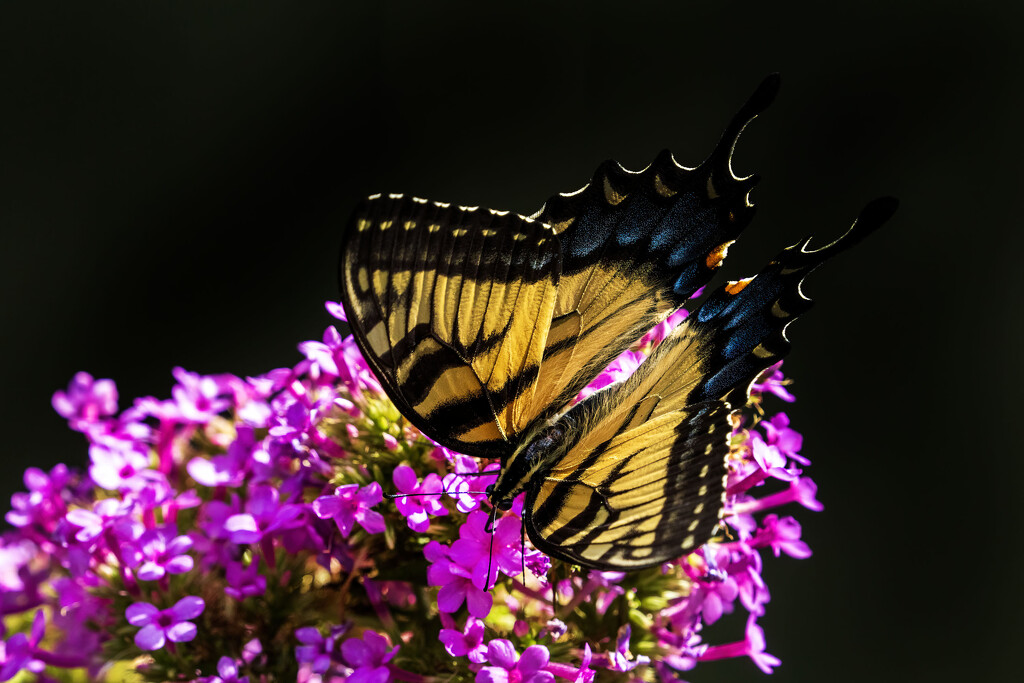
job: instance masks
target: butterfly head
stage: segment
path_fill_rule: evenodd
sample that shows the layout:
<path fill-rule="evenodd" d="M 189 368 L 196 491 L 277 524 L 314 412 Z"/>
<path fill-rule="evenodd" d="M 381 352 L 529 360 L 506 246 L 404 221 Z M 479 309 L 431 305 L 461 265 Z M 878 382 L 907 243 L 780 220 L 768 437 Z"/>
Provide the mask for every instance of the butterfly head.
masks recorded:
<path fill-rule="evenodd" d="M 566 448 L 565 425 L 560 422 L 541 428 L 533 438 L 524 439 L 523 443 L 503 465 L 501 472 L 496 483 L 488 486 L 486 492 L 491 503 L 499 509 L 504 510 L 511 508 L 514 497 L 527 488 L 535 475 L 547 464 L 553 462 Z"/>

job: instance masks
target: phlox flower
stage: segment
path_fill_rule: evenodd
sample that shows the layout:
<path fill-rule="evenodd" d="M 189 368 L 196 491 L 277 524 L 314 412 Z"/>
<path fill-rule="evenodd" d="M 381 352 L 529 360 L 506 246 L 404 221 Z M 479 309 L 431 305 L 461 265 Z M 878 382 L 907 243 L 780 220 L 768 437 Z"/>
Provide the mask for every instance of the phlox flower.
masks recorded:
<path fill-rule="evenodd" d="M 145 445 L 138 442 L 109 437 L 93 442 L 89 450 L 90 462 L 89 475 L 94 482 L 103 488 L 114 491 L 130 489 L 145 485 L 145 480 L 137 481 L 150 467 L 150 457 Z"/>
<path fill-rule="evenodd" d="M 35 467 L 27 468 L 22 478 L 28 492 L 18 492 L 11 495 L 11 510 L 4 515 L 7 522 L 16 527 L 25 527 L 33 523 L 50 532 L 64 515 L 66 511 L 65 494 L 71 494 L 68 490 L 75 478 L 65 465 L 59 463 L 47 473 Z"/>
<path fill-rule="evenodd" d="M 549 650 L 541 645 L 530 645 L 519 655 L 510 641 L 503 639 L 489 641 L 487 648 L 487 659 L 490 665 L 482 668 L 476 674 L 475 683 L 553 683 L 555 675 L 545 670 L 550 660 Z"/>
<path fill-rule="evenodd" d="M 8 681 L 21 671 L 26 671 L 36 674 L 41 674 L 45 668 L 46 664 L 39 656 L 36 649 L 44 635 L 46 623 L 44 614 L 42 610 L 38 610 L 35 614 L 29 634 L 17 633 L 0 642 L 0 681 Z"/>
<path fill-rule="evenodd" d="M 431 541 L 424 548 L 424 555 L 430 564 L 427 571 L 428 585 L 441 587 L 437 597 L 439 610 L 444 613 L 453 613 L 459 610 L 464 601 L 472 617 L 485 618 L 489 613 L 493 605 L 493 597 L 490 592 L 475 585 L 470 570 L 451 560 L 448 548 L 436 541 Z"/>
<path fill-rule="evenodd" d="M 389 670 L 387 664 L 399 650 L 399 646 L 391 647 L 387 636 L 368 630 L 363 633 L 362 638 L 350 638 L 344 641 L 341 647 L 344 660 L 354 671 L 347 678 L 348 683 L 385 683 L 390 680 Z"/>
<path fill-rule="evenodd" d="M 134 603 L 127 608 L 126 617 L 129 624 L 141 627 L 134 639 L 136 645 L 142 650 L 151 651 L 163 648 L 167 641 L 176 642 L 187 642 L 196 638 L 197 628 L 190 620 L 199 616 L 205 610 L 205 603 L 202 598 L 194 596 L 186 596 L 169 608 L 162 610 L 149 603 L 143 602 Z"/>
<path fill-rule="evenodd" d="M 193 547 L 193 541 L 188 535 L 178 535 L 175 526 L 145 530 L 140 537 L 122 545 L 122 556 L 129 567 L 135 570 L 136 578 L 147 581 L 159 580 L 168 574 L 181 574 L 193 569 L 194 559 L 186 553 Z"/>
<path fill-rule="evenodd" d="M 478 588 L 486 590 L 494 584 L 499 570 L 510 576 L 520 575 L 522 566 L 521 521 L 516 516 L 509 514 L 499 519 L 490 532 L 486 528 L 490 515 L 481 511 L 475 511 L 468 516 L 467 520 L 460 529 L 460 538 L 451 545 L 450 557 L 453 562 L 469 571 L 474 585 Z"/>
<path fill-rule="evenodd" d="M 356 484 L 338 486 L 333 495 L 320 496 L 313 503 L 313 511 L 321 519 L 333 518 L 343 537 L 348 538 L 356 522 L 370 534 L 384 532 L 385 522 L 383 516 L 370 508 L 382 502 L 383 498 L 382 488 L 379 483 L 375 482 L 361 488 Z"/>
<path fill-rule="evenodd" d="M 259 543 L 267 536 L 302 524 L 302 517 L 305 511 L 304 506 L 298 504 L 282 503 L 277 489 L 266 485 L 255 486 L 245 505 L 245 512 L 230 516 L 223 525 L 231 541 L 238 544 Z"/>
<path fill-rule="evenodd" d="M 393 470 L 392 480 L 400 493 L 414 495 L 397 497 L 395 502 L 399 511 L 406 519 L 408 526 L 415 531 L 422 533 L 427 531 L 430 525 L 429 516 L 445 516 L 449 514 L 448 510 L 441 501 L 442 493 L 442 481 L 436 473 L 430 473 L 419 483 L 415 471 L 407 465 L 400 465 Z"/>
<path fill-rule="evenodd" d="M 473 663 L 480 664 L 487 660 L 487 647 L 484 643 L 484 624 L 480 619 L 469 616 L 461 631 L 451 628 L 442 628 L 439 634 L 439 638 L 446 650 L 450 655 L 458 657 L 465 656 Z"/>
<path fill-rule="evenodd" d="M 782 400 L 791 403 L 797 399 L 790 393 L 786 387 L 786 381 L 781 369 L 784 361 L 780 361 L 767 370 L 758 378 L 762 382 L 755 382 L 751 387 L 751 392 L 764 393 L 770 393 L 776 396 Z"/>
<path fill-rule="evenodd" d="M 94 380 L 88 372 L 77 372 L 65 391 L 56 391 L 52 398 L 52 405 L 58 414 L 67 419 L 71 428 L 77 431 L 87 431 L 91 425 L 117 413 L 118 393 L 114 382 L 109 379 Z"/>
<path fill-rule="evenodd" d="M 634 657 L 629 650 L 631 635 L 631 627 L 628 623 L 619 628 L 615 651 L 614 650 L 607 653 L 609 661 L 608 668 L 614 671 L 625 672 L 631 671 L 637 667 L 646 664 L 650 662 L 649 657 L 642 655 Z"/>
<path fill-rule="evenodd" d="M 249 676 L 239 676 L 239 668 L 238 663 L 234 658 L 223 656 L 218 660 L 217 669 L 218 674 L 214 676 L 204 677 L 197 679 L 197 683 L 249 683 Z"/>
<path fill-rule="evenodd" d="M 207 422 L 219 413 L 230 408 L 233 402 L 222 395 L 231 393 L 226 376 L 202 376 L 179 367 L 174 367 L 171 373 L 179 383 L 172 388 L 173 403 L 178 412 L 179 419 L 183 422 L 202 423 Z"/>
<path fill-rule="evenodd" d="M 332 625 L 329 629 L 328 635 L 324 636 L 317 627 L 302 627 L 295 630 L 295 638 L 302 644 L 295 648 L 295 656 L 298 663 L 306 665 L 311 672 L 324 675 L 335 661 L 337 654 L 337 641 L 348 632 L 348 625 Z"/>
<path fill-rule="evenodd" d="M 757 615 L 750 614 L 747 621 L 744 641 L 727 644 L 710 646 L 700 655 L 699 660 L 704 661 L 742 656 L 748 656 L 760 670 L 766 673 L 772 673 L 773 668 L 782 663 L 779 659 L 765 652 L 765 641 L 763 629 L 756 624 Z"/>
<path fill-rule="evenodd" d="M 801 533 L 801 527 L 798 521 L 792 517 L 779 518 L 777 514 L 768 514 L 762 521 L 762 526 L 748 542 L 751 547 L 769 546 L 777 558 L 782 552 L 796 559 L 804 559 L 811 556 L 812 552 L 807 544 L 800 539 Z"/>

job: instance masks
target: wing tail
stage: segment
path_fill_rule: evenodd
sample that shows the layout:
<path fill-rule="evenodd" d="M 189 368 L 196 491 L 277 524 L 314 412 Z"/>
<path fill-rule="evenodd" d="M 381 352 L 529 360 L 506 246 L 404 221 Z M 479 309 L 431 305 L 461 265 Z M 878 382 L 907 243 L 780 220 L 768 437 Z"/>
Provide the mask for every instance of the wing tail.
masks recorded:
<path fill-rule="evenodd" d="M 688 321 L 704 349 L 703 380 L 689 400 L 700 401 L 722 398 L 739 408 L 745 404 L 750 386 L 762 372 L 787 354 L 791 345 L 785 331 L 790 322 L 811 307 L 812 301 L 800 291 L 804 278 L 829 258 L 855 245 L 887 221 L 895 212 L 898 202 L 889 196 L 869 202 L 846 233 L 828 245 L 817 249 L 810 249 L 810 237 L 786 249 L 754 278 L 726 284 L 714 292 Z"/>

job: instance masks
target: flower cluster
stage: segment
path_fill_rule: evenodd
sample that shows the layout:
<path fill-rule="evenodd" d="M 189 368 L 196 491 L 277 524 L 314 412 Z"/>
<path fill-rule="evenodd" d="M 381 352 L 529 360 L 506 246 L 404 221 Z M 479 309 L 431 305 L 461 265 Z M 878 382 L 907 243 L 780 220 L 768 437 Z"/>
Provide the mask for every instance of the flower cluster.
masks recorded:
<path fill-rule="evenodd" d="M 0 538 L 0 682 L 28 672 L 53 679 L 121 680 L 129 669 L 150 681 L 428 681 L 525 682 L 674 679 L 703 661 L 746 656 L 767 673 L 777 664 L 757 623 L 770 598 L 761 574 L 762 550 L 802 559 L 810 555 L 796 520 L 772 511 L 791 501 L 816 511 L 815 486 L 802 472 L 809 463 L 784 412 L 765 417 L 760 399 L 767 393 L 792 401 L 777 367 L 755 386 L 753 409 L 736 421 L 729 461 L 726 516 L 719 536 L 687 557 L 636 573 L 587 571 L 550 559 L 523 540 L 522 498 L 495 518 L 484 491 L 495 480 L 498 466 L 434 445 L 407 422 L 386 397 L 354 343 L 331 326 L 320 341 L 304 342 L 299 364 L 245 379 L 228 374 L 204 376 L 175 368 L 171 399 L 141 398 L 120 412 L 115 384 L 80 372 L 52 404 L 89 442 L 89 466 L 82 471 L 60 465 L 46 472 L 30 467 L 5 519 L 12 528 Z M 623 378 L 686 315 L 680 312 L 658 327 L 596 379 L 589 391 Z M 713 625 L 739 607 L 747 616 L 744 640 L 707 644 Z M 327 310 L 343 320 L 341 307 L 332 303 Z"/>

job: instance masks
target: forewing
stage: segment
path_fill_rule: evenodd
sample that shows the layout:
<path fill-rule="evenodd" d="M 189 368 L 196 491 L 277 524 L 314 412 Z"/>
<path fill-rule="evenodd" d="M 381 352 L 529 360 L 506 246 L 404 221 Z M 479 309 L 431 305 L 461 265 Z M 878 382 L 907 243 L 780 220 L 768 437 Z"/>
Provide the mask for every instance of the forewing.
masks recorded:
<path fill-rule="evenodd" d="M 592 452 L 579 467 L 555 466 L 527 496 L 527 526 L 534 544 L 545 553 L 585 566 L 605 570 L 634 570 L 671 560 L 690 552 L 710 539 L 719 521 L 724 501 L 726 461 L 730 431 L 729 406 L 722 402 L 708 402 L 646 421 L 623 431 Z"/>
<path fill-rule="evenodd" d="M 342 300 L 357 343 L 391 399 L 407 418 L 432 439 L 460 452 L 483 457 L 504 457 L 536 411 L 531 405 L 550 324 L 560 270 L 559 241 L 546 225 L 511 213 L 445 204 L 396 195 L 370 197 L 358 208 L 347 229 L 340 264 Z"/>

